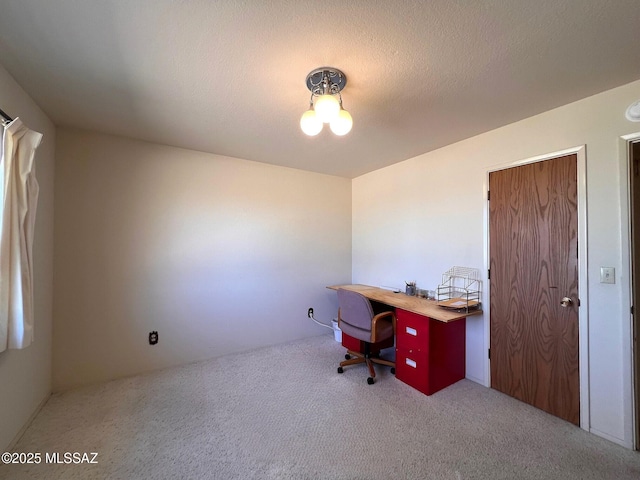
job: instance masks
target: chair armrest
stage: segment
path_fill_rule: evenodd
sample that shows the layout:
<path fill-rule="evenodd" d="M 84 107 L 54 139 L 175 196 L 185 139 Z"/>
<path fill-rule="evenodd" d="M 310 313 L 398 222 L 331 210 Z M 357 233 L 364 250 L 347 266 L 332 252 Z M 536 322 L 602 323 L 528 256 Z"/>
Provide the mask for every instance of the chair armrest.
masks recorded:
<path fill-rule="evenodd" d="M 394 312 L 389 311 L 387 312 L 383 312 L 376 315 L 372 318 L 372 342 L 376 343 L 381 340 L 377 338 L 378 332 L 378 323 L 382 323 L 391 322 L 392 324 L 394 337 L 396 330 L 396 317 Z"/>

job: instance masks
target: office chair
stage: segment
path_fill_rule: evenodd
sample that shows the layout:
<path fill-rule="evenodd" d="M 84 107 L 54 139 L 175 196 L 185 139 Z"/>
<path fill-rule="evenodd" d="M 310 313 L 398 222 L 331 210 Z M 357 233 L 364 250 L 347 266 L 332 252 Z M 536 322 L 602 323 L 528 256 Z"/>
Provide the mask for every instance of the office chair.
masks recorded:
<path fill-rule="evenodd" d="M 363 353 L 347 349 L 346 360 L 341 362 L 337 370 L 339 374 L 344 372 L 343 367 L 355 364 L 366 363 L 369 369 L 370 377 L 366 380 L 369 385 L 374 384 L 375 372 L 373 363 L 384 365 L 392 367 L 391 373 L 395 373 L 395 363 L 380 358 L 378 353 L 381 348 L 375 348 L 377 344 L 393 339 L 395 332 L 396 317 L 394 311 L 384 311 L 375 315 L 371 302 L 360 293 L 339 288 L 337 292 L 339 301 L 338 324 L 343 333 L 360 341 L 364 344 Z"/>

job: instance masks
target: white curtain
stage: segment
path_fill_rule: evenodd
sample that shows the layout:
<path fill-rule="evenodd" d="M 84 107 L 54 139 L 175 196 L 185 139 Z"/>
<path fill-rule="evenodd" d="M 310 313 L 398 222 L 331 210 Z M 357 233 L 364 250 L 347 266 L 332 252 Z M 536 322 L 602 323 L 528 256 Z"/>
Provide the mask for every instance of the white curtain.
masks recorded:
<path fill-rule="evenodd" d="M 19 349 L 29 346 L 33 340 L 33 265 L 32 250 L 36 209 L 39 189 L 35 174 L 34 154 L 42 139 L 42 134 L 30 130 L 17 118 L 4 127 L 0 160 L 0 192 L 1 196 L 0 209 L 0 352 L 8 348 Z"/>

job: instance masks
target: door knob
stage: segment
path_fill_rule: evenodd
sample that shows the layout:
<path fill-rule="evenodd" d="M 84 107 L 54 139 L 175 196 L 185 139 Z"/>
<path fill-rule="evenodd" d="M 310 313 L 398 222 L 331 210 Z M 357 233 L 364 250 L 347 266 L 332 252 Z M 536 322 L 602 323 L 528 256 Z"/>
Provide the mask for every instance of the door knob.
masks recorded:
<path fill-rule="evenodd" d="M 567 297 L 563 297 L 560 303 L 561 306 L 565 308 L 566 308 L 572 305 L 573 304 L 573 300 L 571 298 Z"/>

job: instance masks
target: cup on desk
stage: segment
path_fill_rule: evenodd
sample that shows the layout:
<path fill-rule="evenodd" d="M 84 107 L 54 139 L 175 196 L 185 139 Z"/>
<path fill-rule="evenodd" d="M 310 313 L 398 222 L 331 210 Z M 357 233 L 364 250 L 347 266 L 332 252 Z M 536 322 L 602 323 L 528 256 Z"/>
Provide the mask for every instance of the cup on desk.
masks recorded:
<path fill-rule="evenodd" d="M 415 296 L 416 294 L 416 286 L 411 284 L 407 284 L 406 287 L 406 292 L 405 290 L 406 295 L 411 296 Z"/>

